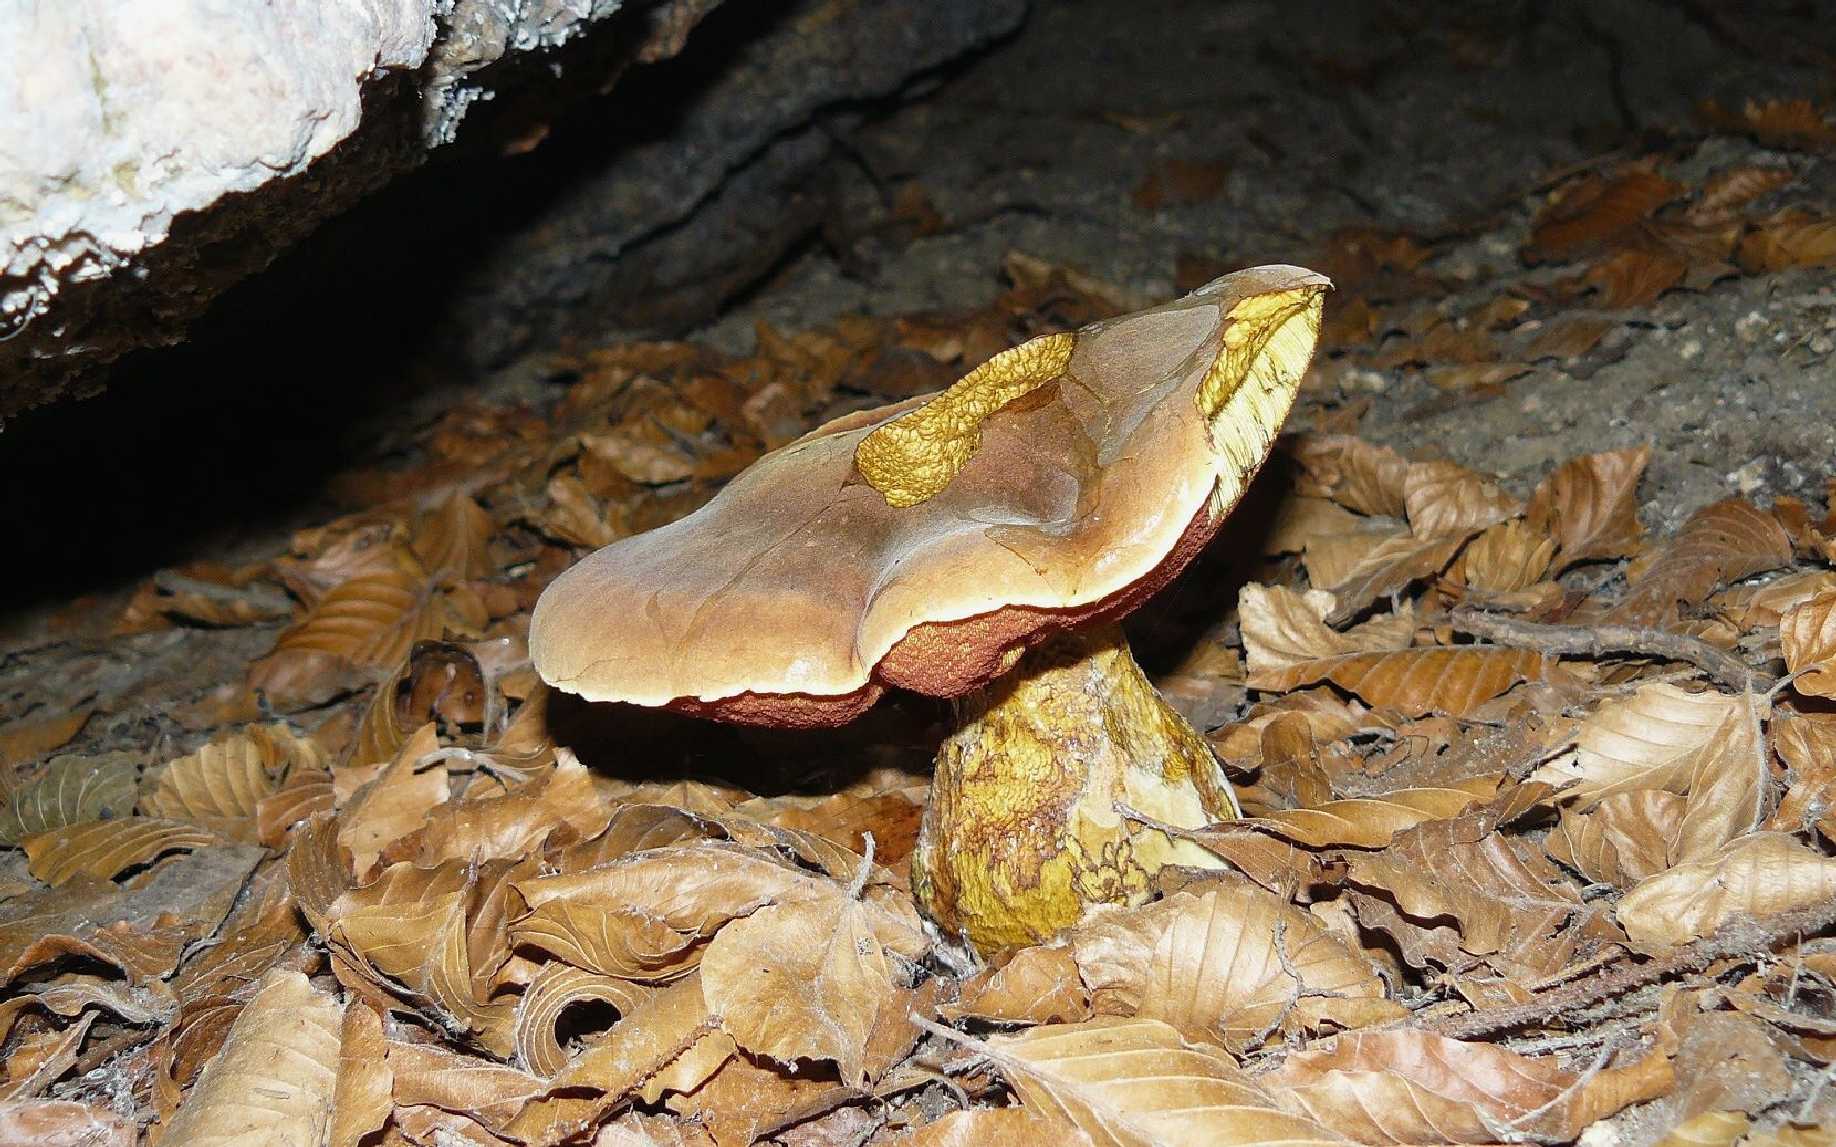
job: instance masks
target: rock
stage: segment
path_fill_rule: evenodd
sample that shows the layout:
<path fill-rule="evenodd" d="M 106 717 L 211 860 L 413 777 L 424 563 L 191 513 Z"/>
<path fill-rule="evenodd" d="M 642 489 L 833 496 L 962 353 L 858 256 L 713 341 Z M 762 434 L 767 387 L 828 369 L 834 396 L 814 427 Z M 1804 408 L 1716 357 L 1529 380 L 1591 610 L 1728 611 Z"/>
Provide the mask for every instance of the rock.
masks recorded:
<path fill-rule="evenodd" d="M 20 66 L 0 71 L 0 417 L 104 382 L 106 365 L 132 349 L 174 343 L 219 293 L 456 136 L 470 108 L 503 92 L 558 104 L 610 86 L 632 64 L 662 61 L 692 47 L 691 32 L 721 0 L 525 0 L 352 0 L 339 4 L 245 5 L 222 0 L 178 0 L 152 8 L 129 0 L 73 0 L 61 4 L 0 7 L 0 42 L 25 44 Z M 617 263 L 628 247 L 684 220 L 755 159 L 768 161 L 751 182 L 783 188 L 828 150 L 825 140 L 792 141 L 819 107 L 894 93 L 907 79 L 1015 26 L 1024 0 L 928 4 L 897 0 L 842 5 L 808 1 L 755 6 L 769 15 L 758 43 L 741 45 L 711 83 L 685 89 L 686 106 L 635 108 L 637 119 L 671 125 L 653 141 L 620 149 L 599 174 L 501 249 L 519 273 L 486 269 L 470 281 L 463 301 L 480 315 L 533 311 L 654 278 Z M 715 227 L 773 235 L 780 198 L 759 195 Z M 533 329 L 519 317 L 466 325 L 485 332 Z M 728 250 L 710 253 L 717 269 L 756 265 Z M 478 141 L 501 152 L 532 145 L 510 138 Z M 528 130 L 513 117 L 493 116 L 492 130 Z"/>

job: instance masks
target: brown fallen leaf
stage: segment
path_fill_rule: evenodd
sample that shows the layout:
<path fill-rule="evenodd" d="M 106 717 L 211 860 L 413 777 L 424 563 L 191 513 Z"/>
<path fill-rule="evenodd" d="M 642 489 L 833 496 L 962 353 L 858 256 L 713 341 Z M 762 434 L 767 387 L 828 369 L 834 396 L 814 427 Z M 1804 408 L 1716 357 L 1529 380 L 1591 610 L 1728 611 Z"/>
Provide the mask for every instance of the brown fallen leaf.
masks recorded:
<path fill-rule="evenodd" d="M 1467 531 L 1424 537 L 1406 532 L 1362 547 L 1352 567 L 1322 588 L 1333 595 L 1335 604 L 1325 616 L 1326 621 L 1338 624 L 1356 617 L 1375 602 L 1403 591 L 1415 582 L 1435 576 L 1448 567 L 1470 535 Z M 1314 566 L 1316 545 L 1310 544 L 1308 558 L 1310 573 Z"/>
<path fill-rule="evenodd" d="M 1749 134 L 1763 144 L 1816 150 L 1836 145 L 1836 125 L 1830 122 L 1824 109 L 1820 109 L 1809 100 L 1772 98 L 1762 101 L 1749 98 L 1739 113 L 1723 110 L 1717 101 L 1705 100 L 1699 106 L 1699 111 L 1708 122 L 1720 128 Z"/>
<path fill-rule="evenodd" d="M 317 990 L 298 972 L 276 971 L 265 978 L 230 1030 L 222 1052 L 208 1064 L 164 1132 L 163 1142 L 190 1147 L 226 1147 L 253 1142 L 290 1147 L 317 1147 L 332 1116 L 333 1098 L 338 1071 L 342 1007 L 333 999 Z"/>
<path fill-rule="evenodd" d="M 1597 303 L 1602 308 L 1614 310 L 1649 306 L 1667 291 L 1681 284 L 1689 267 L 1688 261 L 1674 253 L 1662 250 L 1644 250 L 1634 248 L 1617 251 L 1593 264 L 1585 274 L 1585 281 L 1598 292 Z"/>
<path fill-rule="evenodd" d="M 1316 806 L 1268 812 L 1245 821 L 1311 847 L 1383 848 L 1397 833 L 1427 821 L 1452 818 L 1475 803 L 1495 797 L 1501 776 L 1476 777 L 1456 787 L 1427 787 L 1395 790 L 1378 796 L 1332 800 Z"/>
<path fill-rule="evenodd" d="M 1825 714 L 1777 711 L 1768 727 L 1773 749 L 1789 768 L 1789 786 L 1776 812 L 1764 827 L 1787 832 L 1804 832 L 1814 824 L 1826 839 L 1836 839 L 1836 720 Z"/>
<path fill-rule="evenodd" d="M 1174 1028 L 1152 1019 L 1101 1017 L 1079 1024 L 1042 1026 L 1017 1035 L 965 1042 L 988 1057 L 1011 1083 L 1024 1109 L 1034 1114 L 1056 1138 L 1098 1143 L 1114 1147 L 1212 1147 L 1217 1144 L 1283 1144 L 1293 1147 L 1344 1143 L 1338 1135 L 1311 1120 L 1284 1112 L 1219 1049 L 1203 1043 L 1189 1045 Z"/>
<path fill-rule="evenodd" d="M 393 1099 L 398 1106 L 429 1106 L 464 1115 L 492 1130 L 501 1130 L 516 1116 L 527 1100 L 544 1091 L 547 1083 L 539 1077 L 504 1064 L 448 1050 L 437 1045 L 388 1042 L 386 1068 L 392 1081 Z"/>
<path fill-rule="evenodd" d="M 1595 347 L 1606 334 L 1621 324 L 1613 320 L 1588 316 L 1570 316 L 1554 320 L 1537 332 L 1523 349 L 1519 357 L 1525 361 L 1534 362 L 1546 359 L 1554 359 L 1562 363 L 1570 363 L 1584 356 Z"/>
<path fill-rule="evenodd" d="M 701 967 L 704 996 L 726 1031 L 747 1051 L 790 1066 L 800 1059 L 834 1061 L 846 1082 L 859 1086 L 867 1082 L 865 1059 L 867 1044 L 884 1011 L 901 1002 L 896 987 L 909 974 L 878 940 L 868 908 L 850 896 L 837 903 L 810 900 L 770 905 L 722 928 L 709 943 Z"/>
<path fill-rule="evenodd" d="M 416 516 L 411 532 L 410 547 L 428 574 L 436 580 L 447 579 L 485 578 L 496 572 L 496 563 L 489 553 L 489 544 L 496 527 L 490 515 L 471 495 L 455 490 Z"/>
<path fill-rule="evenodd" d="M 1611 794 L 1586 811 L 1565 807 L 1559 823 L 1544 840 L 1544 849 L 1551 857 L 1581 873 L 1591 881 L 1624 888 L 1668 868 L 1674 863 L 1677 838 L 1687 801 L 1675 794 L 1655 789 L 1638 789 Z"/>
<path fill-rule="evenodd" d="M 1691 693 L 1663 682 L 1643 685 L 1631 697 L 1606 701 L 1581 727 L 1573 757 L 1554 761 L 1534 774 L 1535 779 L 1563 787 L 1561 796 L 1584 810 L 1610 795 L 1645 789 L 1657 789 L 1686 794 L 1687 799 L 1673 854 L 1679 861 L 1701 857 L 1757 824 L 1769 782 L 1766 747 L 1761 725 L 1769 714 L 1764 698 L 1711 692 Z"/>
<path fill-rule="evenodd" d="M 9 802 L 0 811 L 0 845 L 17 846 L 28 836 L 102 819 L 127 815 L 133 808 L 139 770 L 137 759 L 126 753 L 112 753 L 100 756 L 66 754 L 51 759 L 42 772 L 13 791 Z"/>
<path fill-rule="evenodd" d="M 1758 573 L 1790 565 L 1792 558 L 1791 540 L 1776 518 L 1743 500 L 1732 497 L 1697 510 L 1671 541 L 1654 554 L 1648 564 L 1632 568 L 1628 593 L 1608 612 L 1611 620 L 1634 625 L 1662 625 L 1674 621 L 1679 606 L 1701 602 L 1722 585 Z"/>
<path fill-rule="evenodd" d="M 388 1043 L 383 1034 L 380 1016 L 360 1001 L 347 1004 L 341 1021 L 331 1117 L 327 1135 L 329 1147 L 359 1147 L 366 1138 L 383 1128 L 394 1105 L 393 1078 L 387 1058 Z"/>
<path fill-rule="evenodd" d="M 1049 1141 L 1066 1142 L 1061 1132 L 1055 1141 L 1053 1129 L 1045 1121 L 1022 1108 L 978 1108 L 951 1112 L 928 1124 L 884 1138 L 877 1137 L 871 1141 L 877 1147 L 1029 1147 Z M 1066 1147 L 1082 1147 L 1091 1140 L 1081 1135 Z"/>
<path fill-rule="evenodd" d="M 1348 435 L 1305 435 L 1283 440 L 1287 453 L 1300 464 L 1303 472 L 1298 493 L 1329 498 L 1347 508 L 1363 514 L 1401 518 L 1405 514 L 1404 485 L 1410 464 L 1394 451 Z"/>
<path fill-rule="evenodd" d="M 1611 180 L 1592 174 L 1557 189 L 1533 225 L 1531 237 L 1523 252 L 1526 258 L 1534 262 L 1564 259 L 1600 246 L 1619 237 L 1683 194 L 1683 187 L 1649 170 L 1637 168 Z"/>
<path fill-rule="evenodd" d="M 410 838 L 423 825 L 436 808 L 449 799 L 449 782 L 445 769 L 439 763 L 423 768 L 419 763 L 439 746 L 434 724 L 426 724 L 406 740 L 392 763 L 350 797 L 338 817 L 338 843 L 350 852 L 357 877 L 366 878 L 387 849 Z"/>
<path fill-rule="evenodd" d="M 1458 582 L 1487 593 L 1509 593 L 1526 589 L 1541 582 L 1550 567 L 1557 545 L 1554 539 L 1519 518 L 1490 526 L 1465 547 L 1449 575 Z"/>
<path fill-rule="evenodd" d="M 0 1143 L 22 1147 L 134 1147 L 137 1138 L 134 1124 L 104 1107 L 66 1100 L 27 1100 L 0 1103 Z"/>
<path fill-rule="evenodd" d="M 1031 1024 L 1076 1022 L 1091 1017 L 1089 994 L 1081 980 L 1070 948 L 1062 945 L 1035 945 L 1019 950 L 1004 966 L 977 974 L 964 981 L 958 1000 L 939 1009 L 942 1016 L 954 1020 L 970 1017 Z"/>
<path fill-rule="evenodd" d="M 152 790 L 141 797 L 140 811 L 146 815 L 187 821 L 233 840 L 253 841 L 259 838 L 258 808 L 262 800 L 275 792 L 293 770 L 324 772 L 324 757 L 313 741 L 295 735 L 283 725 L 252 726 L 220 737 L 191 754 L 174 760 L 148 778 Z"/>
<path fill-rule="evenodd" d="M 605 1004 L 621 1016 L 630 1014 L 653 993 L 651 988 L 557 963 L 545 965 L 528 984 L 515 1012 L 515 1040 L 519 1061 L 538 1074 L 552 1077 L 566 1068 L 572 1052 L 561 1043 L 562 1024 L 570 1008 L 580 1004 Z"/>
<path fill-rule="evenodd" d="M 1742 268 L 1752 273 L 1776 272 L 1799 267 L 1819 267 L 1836 266 L 1836 219 L 1809 215 L 1799 210 L 1788 210 L 1777 214 L 1753 226 L 1740 241 L 1735 258 Z"/>
<path fill-rule="evenodd" d="M 1273 1032 L 1314 1030 L 1325 1024 L 1353 1026 L 1397 1017 L 1398 1006 L 1388 999 L 1372 964 L 1310 915 L 1257 886 L 1240 880 L 1183 892 L 1137 908 L 1104 907 L 1092 911 L 1074 931 L 1069 942 L 1097 1015 L 1137 1016 L 1169 1023 L 1193 1039 L 1216 1039 L 1235 1050 L 1251 1048 Z"/>
<path fill-rule="evenodd" d="M 1470 535 L 1521 512 L 1521 503 L 1503 491 L 1495 481 L 1455 463 L 1443 461 L 1411 464 L 1405 474 L 1403 490 L 1406 516 L 1415 535 L 1422 538 L 1438 538 L 1453 534 Z"/>
<path fill-rule="evenodd" d="M 1722 222 L 1734 218 L 1739 208 L 1792 182 L 1797 177 L 1788 167 L 1776 166 L 1742 165 L 1723 168 L 1716 171 L 1706 180 L 1687 213 L 1691 220 L 1698 223 Z"/>
<path fill-rule="evenodd" d="M 1584 1075 L 1560 1067 L 1554 1057 L 1530 1058 L 1490 1044 L 1458 1041 L 1418 1030 L 1351 1032 L 1291 1055 L 1279 1070 L 1261 1079 L 1283 1108 L 1306 1116 L 1356 1142 L 1369 1144 L 1492 1143 L 1518 1135 L 1551 1142 L 1573 1140 L 1584 1128 L 1626 1107 L 1662 1095 L 1673 1082 L 1673 1073 L 1663 1052 L 1647 1053 L 1630 1064 Z"/>
<path fill-rule="evenodd" d="M 1792 687 L 1801 694 L 1824 697 L 1836 697 L 1836 590 L 1827 590 L 1788 609 L 1779 619 L 1779 638 L 1787 667 L 1795 676 Z"/>
<path fill-rule="evenodd" d="M 1754 832 L 1728 842 L 1707 856 L 1678 865 L 1635 886 L 1622 897 L 1615 908 L 1616 918 L 1634 943 L 1647 950 L 1685 943 L 1710 934 L 1736 916 L 1762 917 L 1796 909 L 1836 896 L 1836 860 L 1825 857 L 1784 833 Z"/>
<path fill-rule="evenodd" d="M 1650 446 L 1586 455 L 1568 461 L 1549 474 L 1534 491 L 1526 511 L 1529 525 L 1552 536 L 1557 544 L 1557 573 L 1581 561 L 1622 557 L 1637 552 L 1644 531 L 1637 518 L 1637 486 L 1652 453 Z"/>
<path fill-rule="evenodd" d="M 35 834 L 22 841 L 33 876 L 55 887 L 81 875 L 108 881 L 128 869 L 148 863 L 169 852 L 188 851 L 211 844 L 217 839 L 211 832 L 186 823 L 145 817 L 133 817 L 90 822 Z"/>

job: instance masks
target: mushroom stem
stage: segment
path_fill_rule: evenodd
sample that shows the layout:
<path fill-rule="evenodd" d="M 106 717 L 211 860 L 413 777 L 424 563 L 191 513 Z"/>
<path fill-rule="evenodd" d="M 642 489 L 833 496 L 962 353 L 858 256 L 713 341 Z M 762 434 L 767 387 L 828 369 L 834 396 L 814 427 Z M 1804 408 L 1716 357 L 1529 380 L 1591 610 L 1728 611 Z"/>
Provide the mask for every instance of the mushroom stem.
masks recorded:
<path fill-rule="evenodd" d="M 1077 921 L 1091 903 L 1140 903 L 1150 895 L 1153 874 L 1170 863 L 1217 869 L 1224 862 L 1202 848 L 1119 816 L 1117 802 L 1178 827 L 1197 827 L 1235 816 L 1233 794 L 1207 742 L 1153 689 L 1134 660 L 1119 626 L 1110 623 L 1061 634 L 1026 654 L 1010 673 L 961 701 L 959 727 L 938 752 L 933 786 L 912 863 L 913 887 L 922 908 L 947 936 L 965 941 L 984 957 L 1050 938 Z"/>

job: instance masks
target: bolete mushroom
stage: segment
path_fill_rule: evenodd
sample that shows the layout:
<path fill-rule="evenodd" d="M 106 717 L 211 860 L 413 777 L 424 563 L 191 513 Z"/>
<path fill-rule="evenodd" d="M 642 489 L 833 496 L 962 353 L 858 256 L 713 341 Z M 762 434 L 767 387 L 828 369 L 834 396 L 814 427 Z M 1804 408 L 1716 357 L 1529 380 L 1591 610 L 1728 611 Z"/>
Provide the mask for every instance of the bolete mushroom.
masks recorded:
<path fill-rule="evenodd" d="M 857 717 L 891 686 L 960 701 L 958 728 L 942 746 L 912 870 L 919 904 L 944 934 L 987 954 L 1049 937 L 1076 921 L 1089 903 L 1143 900 L 1154 872 L 1169 863 L 1217 866 L 1211 854 L 1119 816 L 1118 801 L 1179 827 L 1230 817 L 1235 801 L 1208 744 L 1154 691 L 1133 660 L 1117 622 L 1176 576 L 1216 532 L 1267 455 L 1314 349 L 1327 279 L 1301 267 L 1267 266 L 1238 271 L 1164 306 L 1032 340 L 996 356 L 944 391 L 834 420 L 750 466 L 700 510 L 670 525 L 607 545 L 557 578 L 537 602 L 529 640 L 535 666 L 547 683 L 586 698 L 664 707 L 728 722 L 791 727 L 835 726 Z"/>

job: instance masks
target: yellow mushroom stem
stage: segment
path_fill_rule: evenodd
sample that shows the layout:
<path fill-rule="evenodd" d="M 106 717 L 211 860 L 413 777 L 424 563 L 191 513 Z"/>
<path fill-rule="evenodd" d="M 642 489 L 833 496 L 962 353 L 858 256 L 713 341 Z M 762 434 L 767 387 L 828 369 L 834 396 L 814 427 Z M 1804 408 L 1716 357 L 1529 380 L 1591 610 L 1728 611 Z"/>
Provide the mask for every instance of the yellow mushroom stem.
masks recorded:
<path fill-rule="evenodd" d="M 1026 654 L 1006 676 L 962 701 L 959 729 L 942 745 L 912 867 L 913 887 L 921 907 L 944 934 L 987 956 L 1050 938 L 1076 922 L 1089 904 L 1143 902 L 1157 871 L 1170 863 L 1217 869 L 1224 862 L 1192 843 L 1173 839 L 1118 814 L 1118 803 L 1179 827 L 1196 827 L 1236 816 L 1231 788 L 1205 740 L 1153 689 L 1132 657 L 1119 626 L 1106 624 L 1059 636 Z"/>

